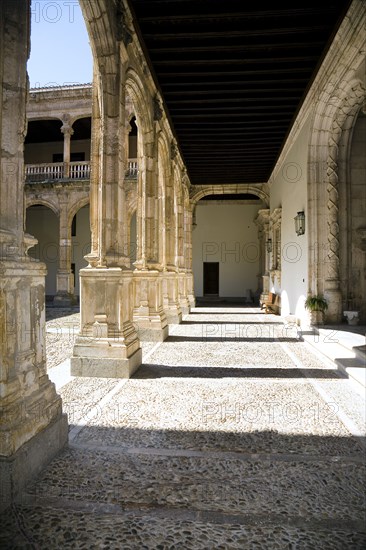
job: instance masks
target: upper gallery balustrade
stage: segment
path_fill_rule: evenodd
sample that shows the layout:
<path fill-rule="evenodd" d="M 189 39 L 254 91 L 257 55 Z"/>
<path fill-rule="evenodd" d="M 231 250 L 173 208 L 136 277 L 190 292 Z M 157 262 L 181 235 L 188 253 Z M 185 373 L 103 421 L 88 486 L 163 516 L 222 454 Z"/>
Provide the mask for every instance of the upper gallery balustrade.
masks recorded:
<path fill-rule="evenodd" d="M 88 180 L 90 177 L 90 161 L 83 161 L 79 162 L 70 162 L 68 166 L 61 162 L 50 163 L 28 164 L 25 165 L 25 182 L 30 183 L 51 182 L 63 180 Z M 138 169 L 137 164 L 137 159 L 128 159 L 128 167 L 126 171 L 126 178 L 137 178 Z"/>

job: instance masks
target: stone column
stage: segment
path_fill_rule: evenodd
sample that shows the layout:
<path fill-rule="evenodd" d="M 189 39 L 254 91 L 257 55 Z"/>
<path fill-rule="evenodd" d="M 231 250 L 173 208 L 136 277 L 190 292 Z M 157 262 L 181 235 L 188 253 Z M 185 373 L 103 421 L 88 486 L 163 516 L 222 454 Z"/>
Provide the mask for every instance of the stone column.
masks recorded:
<path fill-rule="evenodd" d="M 60 198 L 60 212 L 59 235 L 59 264 L 57 274 L 57 291 L 53 303 L 59 307 L 67 307 L 75 303 L 73 275 L 71 271 L 72 242 L 71 235 L 71 228 L 68 223 L 68 197 L 64 198 Z"/>
<path fill-rule="evenodd" d="M 45 334 L 45 265 L 27 256 L 27 250 L 36 244 L 37 240 L 24 233 L 24 163 L 23 156 L 26 121 L 25 111 L 27 82 L 26 73 L 26 63 L 29 53 L 29 6 L 27 1 L 3 0 L 0 4 L 0 97 L 2 108 L 0 120 L 0 280 L 0 360 L 1 364 L 0 383 L 1 388 L 0 409 L 0 509 L 6 508 L 29 481 L 34 478 L 67 442 L 67 418 L 62 412 L 62 403 L 46 373 Z"/>
<path fill-rule="evenodd" d="M 155 119 L 154 128 L 145 130 L 143 137 L 144 147 L 144 158 L 140 157 L 141 171 L 138 189 L 138 209 L 137 214 L 138 230 L 137 259 L 134 264 L 137 269 L 133 272 L 134 280 L 134 300 L 133 319 L 139 330 L 139 338 L 143 340 L 162 341 L 168 336 L 168 329 L 167 320 L 163 306 L 163 288 L 160 273 L 164 269 L 165 259 L 158 256 L 164 229 L 159 223 L 163 220 L 160 209 L 162 198 L 158 184 L 157 159 L 158 150 L 157 143 L 159 128 Z M 154 117 L 161 116 L 158 111 Z"/>
<path fill-rule="evenodd" d="M 92 252 L 85 257 L 89 264 L 87 268 L 80 270 L 81 331 L 76 343 L 71 364 L 71 373 L 76 376 L 89 376 L 122 378 L 129 377 L 141 363 L 142 353 L 137 333 L 132 322 L 133 308 L 133 280 L 128 253 L 128 221 L 124 182 L 127 160 L 125 133 L 125 72 L 126 66 L 122 64 L 116 41 L 116 52 L 110 56 L 107 72 L 102 63 L 94 79 L 97 87 L 94 92 L 93 111 L 93 134 L 97 139 L 93 142 L 91 185 L 91 212 Z M 98 105 L 102 105 L 101 112 Z"/>
<path fill-rule="evenodd" d="M 195 306 L 194 281 L 192 267 L 192 241 L 193 219 L 192 206 L 187 204 L 185 207 L 185 262 L 186 274 L 187 296 L 190 308 L 196 307 Z"/>
<path fill-rule="evenodd" d="M 161 182 L 165 189 L 164 199 L 165 197 L 163 212 L 165 216 L 165 229 L 166 237 L 163 242 L 164 266 L 162 275 L 163 282 L 164 310 L 169 323 L 180 323 L 182 319 L 182 314 L 179 297 L 179 281 L 177 259 L 177 208 L 176 201 L 177 203 L 176 191 L 173 184 L 171 166 L 166 166 L 163 173 L 168 175 L 168 181 Z"/>
<path fill-rule="evenodd" d="M 61 128 L 61 132 L 63 133 L 64 137 L 63 163 L 64 172 L 63 175 L 64 178 L 70 178 L 70 160 L 71 152 L 70 154 L 71 144 L 71 136 L 73 135 L 74 131 L 68 121 L 63 121 L 63 125 Z"/>

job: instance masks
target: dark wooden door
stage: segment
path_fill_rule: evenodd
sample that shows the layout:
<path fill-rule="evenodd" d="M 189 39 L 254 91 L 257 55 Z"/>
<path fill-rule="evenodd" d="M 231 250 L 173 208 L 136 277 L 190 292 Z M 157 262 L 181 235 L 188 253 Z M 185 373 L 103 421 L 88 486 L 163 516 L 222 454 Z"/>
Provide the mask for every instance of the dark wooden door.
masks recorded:
<path fill-rule="evenodd" d="M 219 295 L 219 262 L 204 262 L 203 267 L 204 265 L 204 295 Z"/>

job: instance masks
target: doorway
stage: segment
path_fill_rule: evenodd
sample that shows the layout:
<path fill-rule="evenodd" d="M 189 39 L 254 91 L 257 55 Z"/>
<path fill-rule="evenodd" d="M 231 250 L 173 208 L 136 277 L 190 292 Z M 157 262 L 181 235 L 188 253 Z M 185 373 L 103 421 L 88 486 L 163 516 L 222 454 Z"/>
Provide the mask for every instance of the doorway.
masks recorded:
<path fill-rule="evenodd" d="M 203 275 L 203 287 L 204 295 L 214 295 L 219 296 L 219 262 L 204 262 L 203 265 L 204 272 Z"/>

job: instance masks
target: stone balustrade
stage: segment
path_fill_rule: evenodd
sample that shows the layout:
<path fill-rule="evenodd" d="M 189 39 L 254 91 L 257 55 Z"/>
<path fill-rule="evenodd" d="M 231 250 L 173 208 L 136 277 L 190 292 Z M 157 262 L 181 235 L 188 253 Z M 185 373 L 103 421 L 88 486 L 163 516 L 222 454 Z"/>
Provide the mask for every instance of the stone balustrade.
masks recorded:
<path fill-rule="evenodd" d="M 64 162 L 52 163 L 27 164 L 25 167 L 25 173 L 26 183 L 35 183 L 43 181 L 67 179 L 73 180 L 90 179 L 90 161 L 83 161 L 79 162 L 70 162 L 70 174 L 68 179 L 64 177 Z M 136 178 L 138 171 L 137 159 L 133 158 L 128 160 L 128 166 L 126 172 L 126 177 L 131 178 Z"/>

